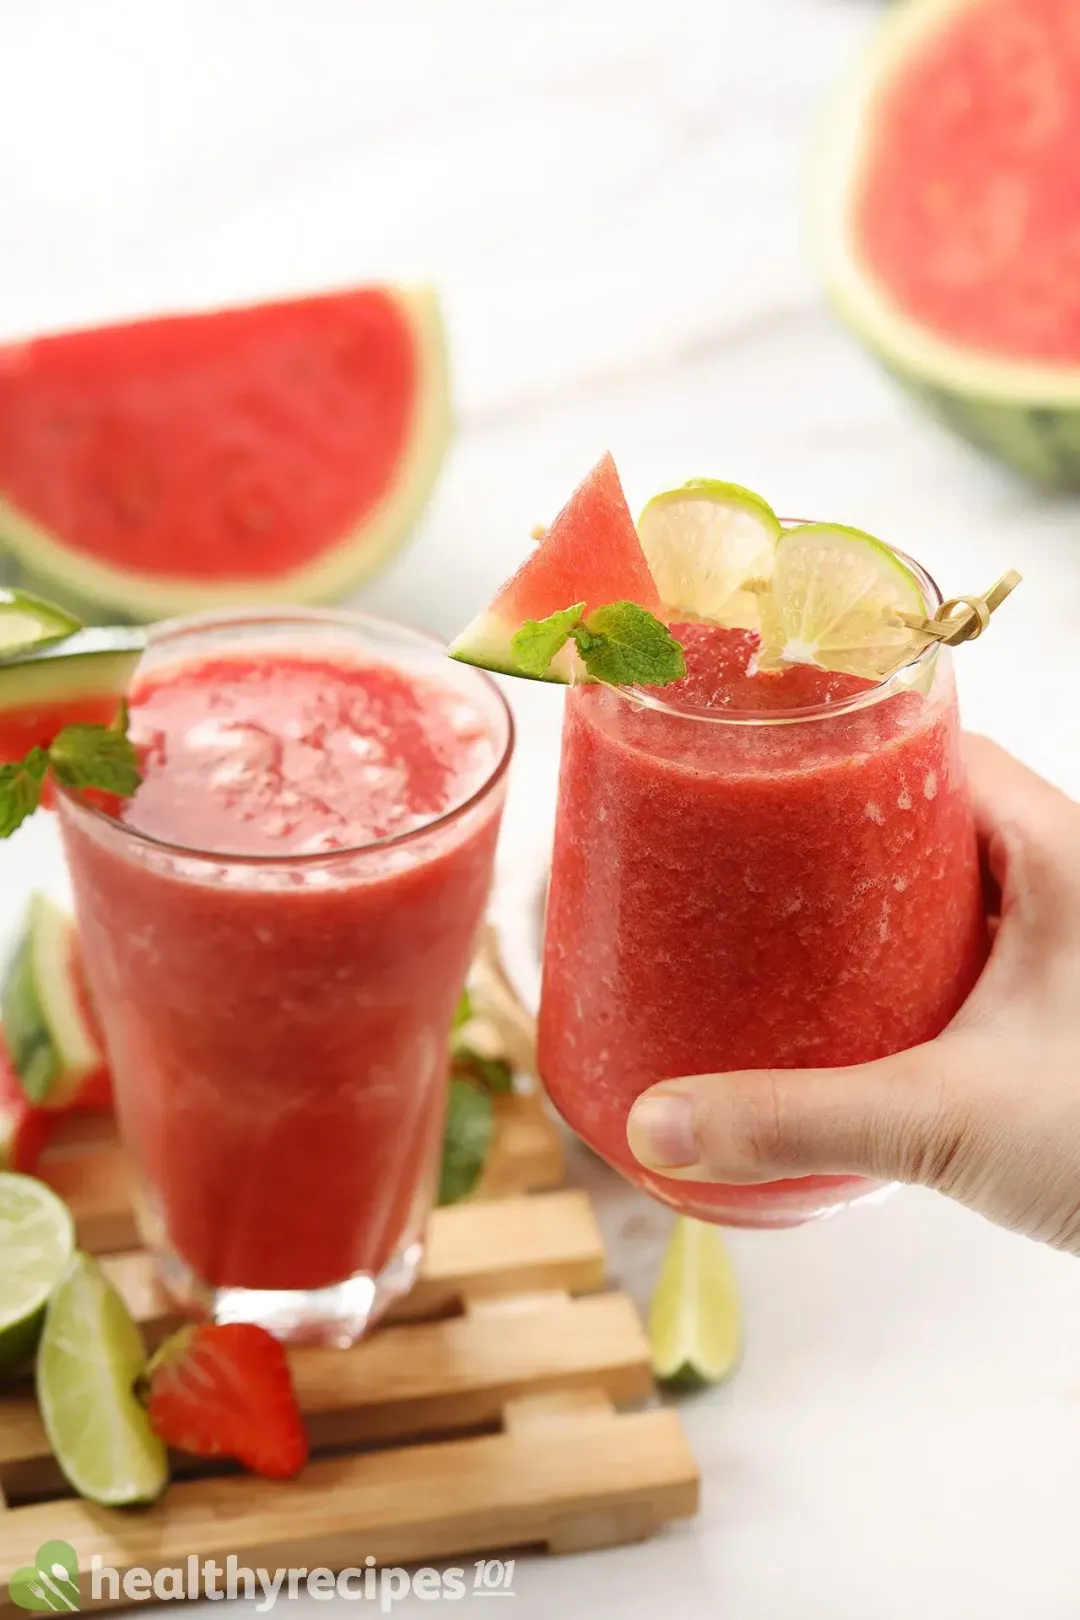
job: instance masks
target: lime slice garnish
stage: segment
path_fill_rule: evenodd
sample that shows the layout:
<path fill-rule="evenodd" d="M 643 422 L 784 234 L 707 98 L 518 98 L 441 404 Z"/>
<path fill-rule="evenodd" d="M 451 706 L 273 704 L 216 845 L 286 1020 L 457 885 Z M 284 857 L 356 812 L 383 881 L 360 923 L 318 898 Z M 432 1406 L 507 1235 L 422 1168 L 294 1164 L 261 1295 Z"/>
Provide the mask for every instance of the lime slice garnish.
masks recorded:
<path fill-rule="evenodd" d="M 16 655 L 34 647 L 64 639 L 82 627 L 79 621 L 54 604 L 25 592 L 0 587 L 0 659 Z"/>
<path fill-rule="evenodd" d="M 648 1327 L 654 1373 L 661 1382 L 685 1385 L 716 1384 L 729 1376 L 738 1362 L 741 1345 L 741 1314 L 734 1272 L 725 1246 L 716 1228 L 688 1217 L 677 1218 L 649 1310 Z"/>
<path fill-rule="evenodd" d="M 0 1178 L 0 1374 L 14 1369 L 32 1354 L 39 1335 L 47 1301 L 73 1255 L 75 1239 L 72 1218 L 65 1204 L 40 1180 L 14 1173 L 1 1173 Z"/>
<path fill-rule="evenodd" d="M 771 588 L 761 599 L 762 649 L 757 663 L 762 670 L 800 663 L 878 681 L 918 655 L 927 644 L 926 637 L 902 623 L 900 613 L 929 617 L 930 610 L 916 576 L 893 550 L 867 533 L 839 525 L 811 524 L 786 531 L 777 542 Z"/>
<path fill-rule="evenodd" d="M 43 1422 L 56 1459 L 69 1483 L 80 1495 L 106 1505 L 117 1506 L 154 1501 L 168 1483 L 167 1449 L 154 1433 L 134 1387 L 147 1362 L 143 1339 L 121 1298 L 94 1260 L 78 1252 L 71 1260 L 48 1305 L 37 1361 L 37 1394 Z"/>
<path fill-rule="evenodd" d="M 749 584 L 762 584 L 772 573 L 774 548 L 782 527 L 771 508 L 758 496 L 740 486 L 709 479 L 695 479 L 680 488 L 657 495 L 645 506 L 638 523 L 640 540 L 661 600 L 673 619 L 705 620 L 722 624 L 756 624 L 756 605 Z"/>

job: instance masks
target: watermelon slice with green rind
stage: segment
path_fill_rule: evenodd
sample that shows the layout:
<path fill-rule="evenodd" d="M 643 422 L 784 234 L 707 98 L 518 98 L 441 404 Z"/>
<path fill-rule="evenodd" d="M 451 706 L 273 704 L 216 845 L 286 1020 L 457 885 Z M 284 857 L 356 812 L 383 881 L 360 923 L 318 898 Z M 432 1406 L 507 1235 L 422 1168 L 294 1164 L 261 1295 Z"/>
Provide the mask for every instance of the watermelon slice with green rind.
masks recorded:
<path fill-rule="evenodd" d="M 580 484 L 526 560 L 485 609 L 450 645 L 451 657 L 496 672 L 567 684 L 573 679 L 575 652 L 568 644 L 541 676 L 528 675 L 514 661 L 512 637 L 527 620 L 539 620 L 581 602 L 586 615 L 594 608 L 621 601 L 635 602 L 666 623 L 668 619 L 654 583 L 611 455 L 607 453 Z"/>
<path fill-rule="evenodd" d="M 78 1099 L 88 1079 L 100 1071 L 105 1061 L 97 1030 L 89 1014 L 80 973 L 77 936 L 73 919 L 44 894 L 33 895 L 18 943 L 5 969 L 0 984 L 0 1003 L 6 1047 L 30 1103 L 49 1109 L 63 1109 Z"/>
<path fill-rule="evenodd" d="M 341 599 L 379 566 L 408 534 L 432 490 L 450 433 L 449 387 L 441 321 L 432 291 L 384 286 L 48 336 L 0 349 L 0 549 L 9 583 L 26 583 L 93 620 L 154 619 L 205 607 L 267 603 L 302 604 Z"/>
<path fill-rule="evenodd" d="M 1047 487 L 1080 488 L 1080 192 L 1076 189 L 1080 148 L 1080 21 L 1075 0 L 905 0 L 891 8 L 830 113 L 814 170 L 813 216 L 817 254 L 836 309 L 881 361 L 934 415 L 975 444 Z"/>
<path fill-rule="evenodd" d="M 146 644 L 146 632 L 136 626 L 85 628 L 54 644 L 0 662 L 0 765 L 20 759 L 33 747 L 47 747 L 65 725 L 80 723 L 108 725 L 114 720 Z"/>

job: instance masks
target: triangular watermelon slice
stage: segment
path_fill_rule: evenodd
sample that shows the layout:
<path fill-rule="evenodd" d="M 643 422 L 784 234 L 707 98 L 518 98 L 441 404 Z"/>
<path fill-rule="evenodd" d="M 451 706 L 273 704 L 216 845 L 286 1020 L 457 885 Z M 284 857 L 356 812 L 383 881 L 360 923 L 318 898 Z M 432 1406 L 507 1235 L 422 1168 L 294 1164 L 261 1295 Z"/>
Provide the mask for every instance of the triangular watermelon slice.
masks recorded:
<path fill-rule="evenodd" d="M 403 538 L 426 502 L 443 456 L 450 427 L 447 373 L 438 307 L 431 291 L 370 287 L 293 301 L 165 318 L 42 338 L 0 350 L 0 547 L 45 594 L 72 603 L 85 617 L 149 619 L 209 606 L 262 603 L 310 603 L 340 598 L 377 567 Z"/>
<path fill-rule="evenodd" d="M 512 638 L 526 620 L 539 620 L 579 602 L 585 602 L 585 611 L 617 601 L 633 601 L 666 623 L 667 617 L 645 558 L 612 456 L 606 453 L 572 495 L 532 553 L 492 601 L 450 645 L 451 657 L 504 674 L 527 675 L 513 660 Z M 566 684 L 572 679 L 574 650 L 567 646 L 542 677 L 528 676 Z"/>

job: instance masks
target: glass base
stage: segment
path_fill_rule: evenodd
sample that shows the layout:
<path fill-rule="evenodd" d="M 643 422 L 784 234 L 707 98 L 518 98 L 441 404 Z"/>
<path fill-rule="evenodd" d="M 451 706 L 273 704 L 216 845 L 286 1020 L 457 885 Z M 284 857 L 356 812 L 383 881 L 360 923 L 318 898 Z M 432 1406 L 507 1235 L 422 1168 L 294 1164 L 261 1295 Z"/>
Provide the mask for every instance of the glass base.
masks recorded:
<path fill-rule="evenodd" d="M 153 1252 L 160 1279 L 167 1292 L 187 1315 L 211 1319 L 219 1323 L 242 1322 L 258 1324 L 286 1344 L 346 1348 L 358 1342 L 396 1300 L 409 1292 L 416 1280 L 423 1254 L 423 1244 L 418 1238 L 401 1249 L 376 1276 L 362 1271 L 332 1286 L 315 1290 L 264 1290 L 214 1287 L 203 1282 L 176 1254 L 158 1247 Z"/>
<path fill-rule="evenodd" d="M 727 1188 L 719 1184 L 682 1183 L 640 1171 L 632 1179 L 653 1197 L 681 1214 L 709 1223 L 726 1227 L 761 1230 L 787 1229 L 826 1219 L 856 1206 L 883 1202 L 895 1191 L 899 1183 L 884 1183 L 861 1177 L 829 1178 L 814 1176 L 779 1183 Z"/>

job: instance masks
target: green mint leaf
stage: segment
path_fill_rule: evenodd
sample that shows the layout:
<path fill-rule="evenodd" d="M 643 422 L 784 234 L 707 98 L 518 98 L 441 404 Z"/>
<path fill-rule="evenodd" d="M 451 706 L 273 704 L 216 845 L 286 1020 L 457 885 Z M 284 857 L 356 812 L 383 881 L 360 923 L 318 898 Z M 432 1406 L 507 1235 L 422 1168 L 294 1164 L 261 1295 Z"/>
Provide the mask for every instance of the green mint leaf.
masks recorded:
<path fill-rule="evenodd" d="M 56 780 L 66 786 L 76 788 L 98 788 L 125 798 L 136 792 L 141 780 L 135 750 L 125 732 L 117 729 L 115 721 L 112 727 L 86 724 L 72 724 L 62 729 L 49 748 L 49 762 Z M 121 718 L 126 724 L 126 714 L 122 710 Z"/>
<path fill-rule="evenodd" d="M 526 620 L 511 639 L 511 652 L 517 667 L 528 676 L 542 677 L 580 624 L 586 604 L 581 602 L 562 610 L 558 610 L 542 620 Z"/>
<path fill-rule="evenodd" d="M 35 746 L 22 760 L 0 766 L 0 840 L 9 837 L 40 804 L 44 779 L 49 766 L 49 756 L 45 750 Z"/>
<path fill-rule="evenodd" d="M 472 1192 L 480 1178 L 491 1147 L 494 1133 L 494 1117 L 491 1095 L 462 1078 L 451 1078 L 449 1085 L 438 1198 L 439 1205 L 455 1203 Z"/>
<path fill-rule="evenodd" d="M 571 631 L 589 676 L 594 680 L 613 685 L 663 685 L 679 679 L 686 673 L 681 647 L 664 624 L 636 603 L 621 601 L 593 610 L 583 624 Z"/>
<path fill-rule="evenodd" d="M 485 1087 L 493 1095 L 507 1095 L 513 1092 L 513 1077 L 511 1067 L 502 1059 L 487 1058 L 464 1044 L 458 1044 L 453 1053 L 453 1072 L 465 1079 L 471 1079 Z"/>
<path fill-rule="evenodd" d="M 456 1007 L 451 1028 L 452 1032 L 458 1030 L 472 1018 L 473 1012 L 471 999 L 467 986 L 462 991 Z"/>

